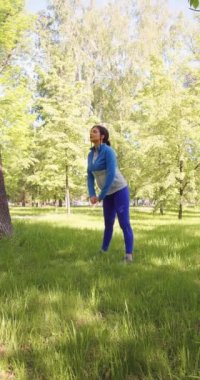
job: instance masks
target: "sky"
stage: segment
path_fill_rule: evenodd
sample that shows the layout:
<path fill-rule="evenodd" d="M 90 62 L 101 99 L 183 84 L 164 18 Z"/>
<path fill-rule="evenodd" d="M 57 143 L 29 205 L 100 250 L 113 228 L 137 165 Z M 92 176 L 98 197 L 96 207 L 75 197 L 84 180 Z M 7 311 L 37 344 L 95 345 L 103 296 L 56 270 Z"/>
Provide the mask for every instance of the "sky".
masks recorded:
<path fill-rule="evenodd" d="M 192 12 L 193 13 L 189 8 L 188 0 L 168 0 L 169 6 L 172 12 L 173 11 L 175 13 L 182 11 L 186 16 L 191 17 Z M 47 4 L 47 0 L 26 0 L 26 8 L 28 12 L 32 12 L 34 13 L 41 10 L 45 9 L 45 8 Z M 96 0 L 97 4 L 97 5 L 101 6 L 105 5 L 110 1 L 108 0 Z"/>

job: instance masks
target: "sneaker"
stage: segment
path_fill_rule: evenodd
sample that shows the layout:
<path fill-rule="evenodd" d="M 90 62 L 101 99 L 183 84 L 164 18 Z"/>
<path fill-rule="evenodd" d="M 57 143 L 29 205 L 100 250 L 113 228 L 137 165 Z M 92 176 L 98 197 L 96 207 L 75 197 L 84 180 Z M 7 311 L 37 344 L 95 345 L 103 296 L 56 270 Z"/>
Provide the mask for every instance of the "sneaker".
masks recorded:
<path fill-rule="evenodd" d="M 123 264 L 131 265 L 133 263 L 133 259 L 131 260 L 126 257 L 128 256 L 124 256 L 122 260 L 121 261 L 122 265 Z"/>
<path fill-rule="evenodd" d="M 101 249 L 97 252 L 96 256 L 102 256 L 107 255 L 107 251 L 105 251 L 102 249 Z"/>
<path fill-rule="evenodd" d="M 107 251 L 105 251 L 101 249 L 97 251 L 93 258 L 93 260 L 95 260 L 102 257 L 107 255 Z"/>

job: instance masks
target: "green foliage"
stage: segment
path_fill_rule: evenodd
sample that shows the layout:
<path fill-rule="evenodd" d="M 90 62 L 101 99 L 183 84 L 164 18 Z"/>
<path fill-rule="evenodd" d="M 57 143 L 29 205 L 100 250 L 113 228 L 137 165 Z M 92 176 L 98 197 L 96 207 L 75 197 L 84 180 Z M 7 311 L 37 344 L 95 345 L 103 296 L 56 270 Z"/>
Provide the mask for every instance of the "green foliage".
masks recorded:
<path fill-rule="evenodd" d="M 4 165 L 4 169 L 8 191 L 9 198 L 17 199 L 25 188 L 27 170 L 33 163 L 33 158 L 30 154 L 31 150 L 30 150 L 32 139 L 31 122 L 33 121 L 33 117 L 30 113 L 31 95 L 27 88 L 26 79 L 22 76 L 16 66 L 15 68 L 6 71 L 0 82 L 4 85 L 4 93 L 0 100 L 1 115 L 0 120 L 1 125 L 0 132 L 1 137 L 0 146 Z M 12 80 L 18 78 L 14 85 Z"/>
<path fill-rule="evenodd" d="M 144 164 L 143 170 L 144 182 L 149 190 L 153 199 L 166 204 L 167 198 L 172 202 L 172 189 L 177 189 L 174 193 L 174 202 L 182 187 L 185 196 L 187 199 L 187 194 L 191 194 L 191 189 L 195 186 L 193 182 L 195 168 L 199 161 L 199 127 L 195 122 L 195 115 L 199 115 L 199 95 L 195 96 L 195 100 L 196 104 L 192 110 L 192 114 L 188 113 L 188 102 L 194 100 L 193 86 L 183 87 L 182 82 L 176 81 L 176 89 L 170 71 L 167 71 L 159 60 L 152 58 L 152 64 L 149 75 L 149 78 L 143 88 L 138 94 L 136 101 L 138 112 L 133 115 L 140 125 L 139 130 L 139 139 L 144 157 Z M 155 187 L 156 195 L 152 192 L 153 186 Z M 180 168 L 181 162 L 183 166 L 180 173 Z M 192 131 L 190 130 L 193 123 Z"/>
<path fill-rule="evenodd" d="M 25 41 L 24 36 L 26 31 L 30 28 L 31 22 L 31 18 L 24 13 L 24 1 L 19 0 L 13 1 L 6 0 L 0 3 L 0 70 L 1 74 L 0 79 L 0 137 L 0 150 L 3 161 L 4 172 L 6 177 L 7 191 L 9 198 L 16 200 L 21 197 L 25 190 L 27 169 L 33 162 L 33 157 L 30 157 L 31 133 L 30 125 L 33 119 L 30 113 L 32 95 L 28 87 L 28 79 L 22 69 L 22 61 L 25 57 Z"/>
<path fill-rule="evenodd" d="M 1 98 L 2 115 L 9 115 L 8 122 L 4 119 L 2 147 L 4 151 L 6 176 L 9 194 L 15 202 L 24 191 L 28 200 L 64 200 L 70 190 L 71 198 L 87 197 L 86 180 L 86 159 L 90 144 L 88 136 L 91 126 L 96 123 L 105 123 L 109 130 L 112 146 L 116 149 L 120 168 L 126 177 L 131 190 L 131 198 L 149 198 L 157 208 L 173 204 L 180 209 L 180 204 L 199 201 L 199 170 L 200 158 L 199 121 L 200 117 L 199 74 L 197 63 L 199 59 L 199 26 L 195 20 L 186 20 L 181 14 L 177 17 L 171 17 L 165 1 L 157 1 L 150 4 L 147 0 L 132 2 L 119 1 L 100 8 L 94 5 L 86 6 L 80 2 L 51 0 L 47 11 L 38 16 L 34 30 L 30 29 L 30 36 L 34 35 L 31 47 L 25 50 L 32 65 L 22 92 L 22 73 L 18 75 L 21 89 L 18 94 L 13 82 L 11 86 L 12 90 L 20 100 L 22 107 L 18 113 L 27 117 L 27 126 L 23 122 L 12 135 L 7 125 L 14 125 L 17 115 L 13 112 L 13 119 L 10 123 L 12 111 L 8 104 L 10 96 Z M 23 171 L 23 176 L 11 162 L 14 139 L 16 149 L 22 157 L 20 164 Z M 17 78 L 16 63 L 13 59 L 13 73 L 10 78 Z M 30 128 L 30 123 L 34 118 L 38 120 Z M 28 85 L 30 92 L 29 101 L 26 91 Z M 19 57 L 15 51 L 14 56 L 16 62 Z M 21 48 L 21 60 L 25 51 Z M 31 116 L 26 112 L 28 104 Z"/>
<path fill-rule="evenodd" d="M 199 0 L 188 0 L 190 5 L 191 6 L 195 8 L 196 10 L 199 6 Z"/>
<path fill-rule="evenodd" d="M 65 51 L 65 49 L 54 41 L 55 35 L 60 35 L 62 39 L 62 24 L 58 26 L 56 31 L 47 24 L 45 31 L 45 38 L 40 37 L 47 56 L 50 57 L 50 66 L 49 71 L 37 69 L 38 78 L 37 91 L 37 99 L 35 105 L 35 109 L 37 114 L 42 121 L 41 126 L 35 129 L 35 139 L 36 155 L 38 162 L 35 166 L 33 172 L 29 177 L 30 184 L 37 187 L 41 199 L 59 199 L 63 200 L 66 196 L 68 190 L 74 196 L 80 196 L 85 190 L 86 181 L 85 180 L 86 167 L 85 156 L 85 131 L 83 127 L 89 116 L 89 110 L 90 102 L 89 100 L 90 90 L 86 88 L 87 83 L 80 78 L 77 78 L 77 67 L 73 56 L 72 51 Z M 42 36 L 44 32 L 44 27 L 40 25 L 40 35 Z"/>
<path fill-rule="evenodd" d="M 19 41 L 20 41 L 24 32 L 30 25 L 30 18 L 25 15 L 23 9 L 24 11 L 24 0 L 6 0 L 0 2 L 0 71 L 7 65 L 8 58 L 9 60 L 13 54 L 14 49 Z"/>

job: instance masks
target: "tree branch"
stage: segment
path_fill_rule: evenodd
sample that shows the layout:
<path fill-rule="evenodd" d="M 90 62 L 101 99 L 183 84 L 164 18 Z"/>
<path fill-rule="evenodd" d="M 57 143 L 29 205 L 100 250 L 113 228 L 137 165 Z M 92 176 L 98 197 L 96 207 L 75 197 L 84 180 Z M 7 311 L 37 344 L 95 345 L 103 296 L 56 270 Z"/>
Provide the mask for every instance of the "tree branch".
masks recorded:
<path fill-rule="evenodd" d="M 200 163 L 199 163 L 195 166 L 194 170 L 198 169 L 200 167 Z"/>
<path fill-rule="evenodd" d="M 13 53 L 9 53 L 5 60 L 0 67 L 0 75 L 7 66 L 10 58 L 11 58 L 12 54 Z"/>
<path fill-rule="evenodd" d="M 182 190 L 184 190 L 186 186 L 191 182 L 187 181 L 186 182 L 182 188 Z"/>
<path fill-rule="evenodd" d="M 175 176 L 175 179 L 180 183 L 184 181 Z"/>

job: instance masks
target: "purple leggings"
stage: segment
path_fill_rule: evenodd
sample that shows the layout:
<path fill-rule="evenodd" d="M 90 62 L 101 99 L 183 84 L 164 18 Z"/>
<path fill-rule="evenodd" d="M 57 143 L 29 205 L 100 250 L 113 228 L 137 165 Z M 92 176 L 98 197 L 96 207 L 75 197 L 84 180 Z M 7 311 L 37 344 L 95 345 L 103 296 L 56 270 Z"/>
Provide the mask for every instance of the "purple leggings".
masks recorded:
<path fill-rule="evenodd" d="M 130 224 L 129 209 L 129 191 L 128 187 L 126 187 L 110 195 L 108 195 L 104 198 L 103 203 L 104 220 L 105 226 L 102 248 L 105 251 L 107 251 L 112 238 L 113 230 L 113 226 L 115 221 L 116 213 L 118 218 L 119 224 L 123 232 L 124 236 L 125 247 L 126 253 L 133 253 L 134 239 L 133 231 Z"/>

